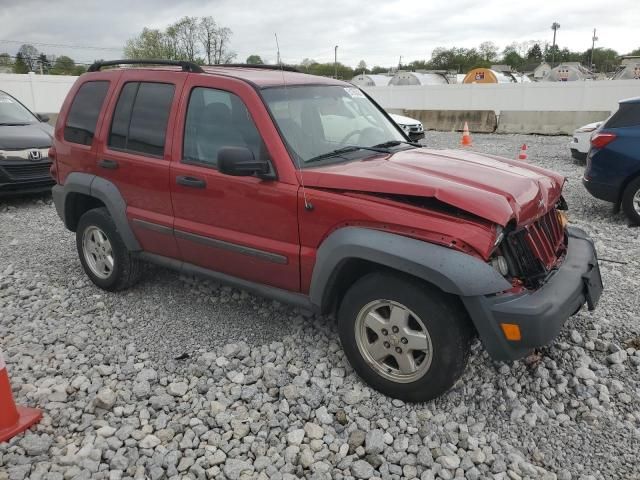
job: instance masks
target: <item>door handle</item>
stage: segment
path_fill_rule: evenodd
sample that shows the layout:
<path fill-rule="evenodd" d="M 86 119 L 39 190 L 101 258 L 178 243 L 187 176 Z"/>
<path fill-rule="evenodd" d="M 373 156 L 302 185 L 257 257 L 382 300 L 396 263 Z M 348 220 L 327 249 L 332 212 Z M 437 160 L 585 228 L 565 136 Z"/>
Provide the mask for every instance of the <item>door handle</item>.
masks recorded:
<path fill-rule="evenodd" d="M 117 161 L 113 160 L 106 159 L 102 159 L 98 161 L 99 166 L 106 169 L 117 169 L 119 165 Z"/>
<path fill-rule="evenodd" d="M 187 176 L 177 176 L 176 179 L 177 184 L 182 185 L 187 187 L 198 188 L 205 188 L 206 184 L 205 180 L 198 178 Z"/>

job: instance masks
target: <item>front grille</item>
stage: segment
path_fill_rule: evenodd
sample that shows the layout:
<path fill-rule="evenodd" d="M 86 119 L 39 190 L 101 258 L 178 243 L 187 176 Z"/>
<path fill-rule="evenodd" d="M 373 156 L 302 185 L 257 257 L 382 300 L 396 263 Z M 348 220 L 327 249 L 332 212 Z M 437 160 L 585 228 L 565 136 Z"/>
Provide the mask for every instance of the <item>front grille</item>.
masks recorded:
<path fill-rule="evenodd" d="M 523 280 L 525 285 L 535 287 L 557 263 L 566 248 L 565 231 L 560 221 L 556 208 L 554 208 L 534 222 L 510 233 L 506 238 L 504 252 L 513 274 Z"/>
<path fill-rule="evenodd" d="M 9 179 L 22 181 L 27 180 L 36 180 L 50 177 L 50 173 L 49 171 L 51 163 L 50 162 L 36 163 L 22 163 L 10 164 L 5 164 L 0 166 L 0 170 L 3 170 L 5 174 Z"/>

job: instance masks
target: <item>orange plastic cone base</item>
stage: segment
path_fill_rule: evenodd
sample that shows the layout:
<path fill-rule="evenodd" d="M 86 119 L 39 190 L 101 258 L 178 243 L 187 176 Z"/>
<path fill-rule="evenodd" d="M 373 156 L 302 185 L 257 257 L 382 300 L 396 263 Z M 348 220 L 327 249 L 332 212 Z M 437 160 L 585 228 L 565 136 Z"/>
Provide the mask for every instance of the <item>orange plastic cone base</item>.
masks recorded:
<path fill-rule="evenodd" d="M 38 409 L 16 406 L 13 396 L 5 364 L 0 351 L 0 442 L 3 442 L 24 431 L 40 420 L 42 417 L 42 412 Z"/>
<path fill-rule="evenodd" d="M 42 419 L 42 411 L 33 408 L 17 406 L 18 418 L 17 422 L 8 427 L 0 429 L 0 442 L 6 441 L 18 434 L 23 432 Z M 0 403 L 4 403 L 4 398 L 0 402 Z M 1 405 L 0 408 L 4 408 L 4 405 Z"/>

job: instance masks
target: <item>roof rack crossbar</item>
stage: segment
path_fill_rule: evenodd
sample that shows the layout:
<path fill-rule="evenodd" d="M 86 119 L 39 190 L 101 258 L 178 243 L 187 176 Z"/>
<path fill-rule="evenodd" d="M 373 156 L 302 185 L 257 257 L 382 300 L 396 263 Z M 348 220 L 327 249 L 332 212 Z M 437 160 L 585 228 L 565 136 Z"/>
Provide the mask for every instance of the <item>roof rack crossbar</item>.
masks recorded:
<path fill-rule="evenodd" d="M 88 69 L 88 72 L 95 72 L 100 71 L 102 67 L 124 65 L 163 65 L 180 66 L 183 72 L 200 73 L 204 73 L 202 67 L 193 62 L 173 60 L 148 60 L 126 59 L 121 60 L 103 61 L 94 62 Z"/>

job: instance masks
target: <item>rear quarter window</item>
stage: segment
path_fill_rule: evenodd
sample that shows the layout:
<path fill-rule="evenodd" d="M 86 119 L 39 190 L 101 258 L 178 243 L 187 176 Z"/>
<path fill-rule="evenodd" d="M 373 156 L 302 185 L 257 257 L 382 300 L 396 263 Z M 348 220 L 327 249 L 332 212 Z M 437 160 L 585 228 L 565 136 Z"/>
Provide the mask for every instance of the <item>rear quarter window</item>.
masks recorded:
<path fill-rule="evenodd" d="M 109 81 L 91 81 L 83 84 L 78 90 L 71 105 L 64 129 L 64 139 L 68 142 L 85 145 L 91 145 L 94 137 L 97 121 L 109 88 Z"/>
<path fill-rule="evenodd" d="M 607 128 L 618 128 L 634 126 L 640 126 L 640 103 L 627 103 L 629 104 L 622 103 L 618 110 L 607 122 L 605 126 Z"/>

